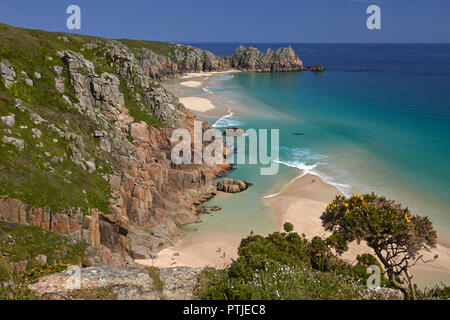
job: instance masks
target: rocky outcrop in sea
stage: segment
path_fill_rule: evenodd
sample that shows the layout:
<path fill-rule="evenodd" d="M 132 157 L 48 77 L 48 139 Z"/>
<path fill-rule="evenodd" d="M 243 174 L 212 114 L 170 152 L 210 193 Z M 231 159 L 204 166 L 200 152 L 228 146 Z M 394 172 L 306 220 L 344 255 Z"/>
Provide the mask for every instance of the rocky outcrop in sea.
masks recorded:
<path fill-rule="evenodd" d="M 243 71 L 270 72 L 283 72 L 300 71 L 304 70 L 302 62 L 291 47 L 279 48 L 276 52 L 269 48 L 265 54 L 260 52 L 257 48 L 251 47 L 246 48 L 242 46 L 239 46 L 234 53 L 234 54 L 230 59 L 231 67 Z"/>

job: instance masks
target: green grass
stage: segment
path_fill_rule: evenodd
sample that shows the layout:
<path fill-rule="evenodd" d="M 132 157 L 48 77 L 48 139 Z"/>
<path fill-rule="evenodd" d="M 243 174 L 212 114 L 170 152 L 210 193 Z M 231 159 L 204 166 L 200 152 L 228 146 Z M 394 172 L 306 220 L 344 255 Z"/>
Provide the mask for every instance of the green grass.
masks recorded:
<path fill-rule="evenodd" d="M 5 282 L 11 279 L 11 275 L 8 263 L 6 260 L 6 259 L 0 257 L 0 282 Z"/>
<path fill-rule="evenodd" d="M 83 242 L 76 242 L 63 235 L 45 230 L 39 227 L 22 225 L 15 223 L 0 221 L 0 252 L 7 254 L 9 261 L 16 262 L 25 260 L 29 261 L 27 268 L 29 270 L 37 266 L 34 259 L 41 254 L 47 256 L 47 264 L 61 263 L 68 264 L 80 264 L 83 262 L 84 254 L 87 244 Z M 12 243 L 7 239 L 13 239 Z"/>
<path fill-rule="evenodd" d="M 125 39 L 117 40 L 124 44 L 129 48 L 138 56 L 140 55 L 140 51 L 142 48 L 146 48 L 161 56 L 167 57 L 174 63 L 181 65 L 185 65 L 187 55 L 196 48 L 191 47 L 191 46 L 175 44 L 172 43 L 153 41 L 137 40 Z M 177 51 L 181 52 L 184 58 L 181 60 L 178 59 L 175 54 L 176 50 Z M 203 55 L 203 62 L 206 58 L 206 53 L 204 50 Z"/>
<path fill-rule="evenodd" d="M 130 90 L 122 79 L 120 86 L 120 90 L 124 96 L 125 104 L 129 110 L 130 114 L 135 120 L 135 122 L 143 122 L 147 123 L 151 127 L 161 128 L 165 126 L 160 120 L 155 117 L 152 111 L 148 110 L 142 110 L 142 108 L 138 101 L 134 97 Z"/>
<path fill-rule="evenodd" d="M 153 283 L 153 288 L 155 291 L 162 292 L 163 289 L 165 284 L 164 283 L 160 278 L 159 269 L 155 267 L 150 267 L 149 266 L 148 271 Z"/>
<path fill-rule="evenodd" d="M 117 39 L 122 43 L 135 52 L 142 48 L 146 48 L 150 50 L 159 55 L 167 57 L 171 57 L 176 46 L 175 44 L 165 42 L 153 41 L 138 40 L 124 39 Z"/>
<path fill-rule="evenodd" d="M 72 299 L 79 300 L 117 300 L 118 298 L 117 294 L 114 291 L 115 288 L 118 288 L 118 286 L 114 287 L 103 287 L 87 289 L 80 289 L 71 291 L 69 295 Z"/>
<path fill-rule="evenodd" d="M 49 207 L 53 213 L 60 212 L 76 207 L 81 208 L 88 215 L 91 209 L 97 209 L 106 213 L 110 212 L 108 200 L 111 194 L 109 184 L 101 175 L 112 172 L 115 164 L 110 154 L 101 151 L 98 147 L 99 141 L 92 137 L 93 132 L 100 128 L 88 118 L 64 102 L 62 95 L 55 88 L 55 75 L 50 67 L 57 65 L 64 67 L 65 89 L 64 93 L 72 102 L 76 102 L 74 91 L 69 79 L 69 72 L 57 54 L 58 51 L 71 50 L 82 53 L 85 58 L 93 62 L 97 73 L 109 72 L 115 74 L 111 59 L 104 51 L 106 39 L 95 37 L 23 29 L 0 24 L 0 60 L 6 59 L 13 65 L 18 81 L 9 88 L 4 87 L 4 79 L 0 85 L 0 116 L 14 114 L 16 122 L 13 128 L 9 128 L 0 122 L 0 195 L 5 195 L 25 202 L 31 206 L 40 208 Z M 69 121 L 69 131 L 83 137 L 86 153 L 96 162 L 97 173 L 89 173 L 70 160 L 69 144 L 74 142 L 64 140 L 49 130 L 48 124 L 58 124 L 61 129 Z M 164 127 L 151 110 L 143 108 L 135 98 L 134 93 L 142 94 L 137 86 L 133 89 L 128 88 L 120 75 L 116 74 L 121 80 L 120 90 L 124 94 L 125 105 L 137 122 L 141 121 L 158 128 Z M 22 99 L 27 110 L 39 115 L 48 121 L 38 125 L 31 122 L 29 112 L 22 113 L 14 107 L 16 98 Z M 13 146 L 2 143 L 3 134 L 25 140 L 25 148 L 22 152 Z M 168 43 L 150 42 L 150 48 L 161 54 L 173 45 Z M 26 85 L 20 71 L 25 71 L 34 83 L 33 87 Z M 64 159 L 63 163 L 55 163 L 45 156 L 46 152 Z M 31 128 L 38 128 L 43 134 L 39 140 L 32 137 Z M 97 48 L 85 49 L 84 44 L 97 42 Z M 34 76 L 35 71 L 43 76 L 39 80 Z M 60 40 L 59 36 L 67 36 L 68 41 Z M 36 147 L 37 143 L 43 143 L 43 148 Z M 11 134 L 4 133 L 7 129 L 12 130 Z M 19 129 L 25 125 L 28 129 Z"/>
<path fill-rule="evenodd" d="M 15 223 L 0 221 L 0 300 L 19 300 L 36 299 L 35 293 L 28 289 L 27 286 L 41 276 L 54 272 L 64 270 L 67 265 L 76 265 L 83 264 L 84 256 L 84 252 L 87 246 L 86 242 L 76 242 L 63 235 L 45 230 L 39 227 L 33 226 L 27 226 Z M 19 270 L 10 270 L 10 264 L 26 261 L 26 269 L 21 271 Z M 47 265 L 41 265 L 36 258 L 39 254 L 47 256 Z M 7 282 L 12 280 L 14 284 L 8 287 L 2 288 L 1 282 Z"/>
<path fill-rule="evenodd" d="M 5 94 L 0 93 L 0 98 L 3 102 L 0 106 L 0 116 L 15 114 L 15 124 L 11 129 L 0 122 L 0 134 L 21 138 L 25 141 L 25 148 L 21 152 L 16 147 L 0 142 L 0 194 L 24 201 L 29 205 L 40 208 L 48 207 L 55 213 L 74 207 L 81 207 L 87 214 L 90 208 L 95 208 L 109 213 L 108 200 L 110 193 L 109 183 L 98 173 L 88 173 L 70 160 L 69 142 L 63 139 L 48 128 L 49 124 L 65 123 L 66 118 L 70 123 L 74 132 L 84 137 L 86 148 L 91 155 L 97 153 L 94 151 L 97 143 L 92 137 L 95 126 L 78 114 L 59 110 L 55 110 L 36 104 L 26 104 L 27 108 L 31 109 L 33 113 L 39 114 L 47 121 L 37 125 L 32 122 L 28 111 L 22 112 L 15 108 L 13 100 Z M 112 171 L 106 161 L 111 161 L 109 154 L 97 154 L 96 161 L 97 167 L 103 166 L 105 172 Z M 40 138 L 33 137 L 32 128 L 38 129 L 43 133 Z M 63 163 L 55 162 L 51 160 L 54 156 L 63 158 Z M 11 130 L 12 134 L 4 133 L 7 129 Z M 51 154 L 49 158 L 45 153 Z M 37 146 L 42 143 L 42 147 Z"/>

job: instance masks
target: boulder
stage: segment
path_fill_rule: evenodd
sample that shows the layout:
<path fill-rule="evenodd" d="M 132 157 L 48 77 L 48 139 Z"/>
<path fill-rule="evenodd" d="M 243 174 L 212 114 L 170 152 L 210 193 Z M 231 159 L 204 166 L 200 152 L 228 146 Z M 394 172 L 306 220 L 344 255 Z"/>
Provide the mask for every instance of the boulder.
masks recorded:
<path fill-rule="evenodd" d="M 227 136 L 234 137 L 241 136 L 245 135 L 245 130 L 241 128 L 235 127 L 229 127 L 231 128 L 227 128 L 223 133 L 223 136 Z"/>
<path fill-rule="evenodd" d="M 54 66 L 53 65 L 52 70 L 55 74 L 59 76 L 62 75 L 63 69 L 63 67 L 61 66 Z"/>
<path fill-rule="evenodd" d="M 55 79 L 55 87 L 58 92 L 63 93 L 64 93 L 65 89 L 64 78 L 62 77 L 58 77 L 56 78 Z"/>
<path fill-rule="evenodd" d="M 324 66 L 318 65 L 320 64 L 315 64 L 312 68 L 311 66 L 311 71 L 314 72 L 323 72 L 325 70 Z"/>
<path fill-rule="evenodd" d="M 73 299 L 72 295 L 75 290 L 79 297 L 83 292 L 87 294 L 98 289 L 108 293 L 106 298 L 112 300 L 158 300 L 162 299 L 171 300 L 189 300 L 193 298 L 195 289 L 198 285 L 199 274 L 202 269 L 183 267 L 165 268 L 160 270 L 154 269 L 150 273 L 147 268 L 142 267 L 130 268 L 94 267 L 90 267 L 81 269 L 77 272 L 70 270 L 42 277 L 35 283 L 29 285 L 29 288 L 34 291 L 41 297 L 58 300 L 63 299 Z M 68 287 L 68 282 L 74 285 Z"/>
<path fill-rule="evenodd" d="M 147 124 L 143 123 L 132 123 L 130 126 L 131 133 L 131 137 L 135 140 L 146 142 L 150 142 L 150 139 L 149 132 Z"/>
<path fill-rule="evenodd" d="M 239 180 L 227 179 L 222 180 L 224 181 L 219 181 L 216 185 L 218 191 L 220 191 L 228 193 L 238 193 L 244 191 L 248 188 L 249 185 L 245 182 Z"/>
<path fill-rule="evenodd" d="M 39 129 L 33 128 L 32 127 L 32 131 L 35 138 L 40 138 L 42 134 L 42 133 Z"/>
<path fill-rule="evenodd" d="M 14 146 L 20 150 L 21 152 L 24 148 L 24 140 L 12 137 L 6 136 L 4 136 L 2 140 L 5 143 L 10 144 Z"/>
<path fill-rule="evenodd" d="M 16 74 L 11 64 L 7 60 L 3 60 L 1 61 L 0 62 L 0 75 L 5 81 L 5 86 L 8 88 L 13 84 L 15 80 Z"/>
<path fill-rule="evenodd" d="M 2 122 L 7 126 L 12 127 L 14 125 L 15 121 L 15 115 L 13 114 L 10 115 L 1 117 Z"/>

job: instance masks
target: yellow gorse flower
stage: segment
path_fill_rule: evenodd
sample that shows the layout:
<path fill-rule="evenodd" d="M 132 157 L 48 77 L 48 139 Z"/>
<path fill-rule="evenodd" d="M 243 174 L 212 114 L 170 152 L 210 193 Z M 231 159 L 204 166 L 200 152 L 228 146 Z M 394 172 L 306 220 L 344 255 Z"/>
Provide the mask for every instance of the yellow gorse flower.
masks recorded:
<path fill-rule="evenodd" d="M 406 222 L 408 223 L 412 222 L 411 221 L 406 213 L 404 216 Z"/>

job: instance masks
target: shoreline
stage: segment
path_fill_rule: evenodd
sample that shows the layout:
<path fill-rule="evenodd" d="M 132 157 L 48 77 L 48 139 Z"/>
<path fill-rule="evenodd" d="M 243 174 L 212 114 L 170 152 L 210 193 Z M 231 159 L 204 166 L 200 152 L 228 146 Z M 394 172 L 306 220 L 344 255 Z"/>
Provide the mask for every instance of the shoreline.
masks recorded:
<path fill-rule="evenodd" d="M 234 69 L 232 70 L 211 72 L 206 72 L 188 73 L 181 77 L 175 80 L 188 80 L 175 83 L 162 83 L 163 87 L 171 92 L 178 97 L 181 103 L 188 109 L 203 117 L 220 118 L 230 116 L 230 108 L 227 103 L 219 100 L 222 98 L 203 89 L 205 85 L 204 81 L 210 77 L 225 74 L 232 74 L 242 72 Z M 186 90 L 189 93 L 186 95 Z"/>
<path fill-rule="evenodd" d="M 294 226 L 294 231 L 300 234 L 304 233 L 308 239 L 317 236 L 323 237 L 327 235 L 321 224 L 320 216 L 328 204 L 333 200 L 336 195 L 344 195 L 336 186 L 325 181 L 319 176 L 311 173 L 307 173 L 296 177 L 273 194 L 262 197 L 262 202 L 270 208 L 276 220 L 277 228 L 271 232 L 282 231 L 283 222 L 291 222 Z M 137 261 L 146 265 L 152 265 L 161 267 L 178 266 L 203 267 L 207 266 L 224 267 L 237 257 L 237 249 L 242 238 L 232 234 L 232 232 L 220 234 L 211 233 L 202 235 L 194 240 L 187 234 L 174 245 L 160 251 L 157 258 L 153 260 Z M 437 253 L 440 257 L 432 263 L 419 264 L 411 270 L 419 286 L 423 287 L 427 284 L 433 284 L 441 282 L 450 283 L 450 248 L 438 241 L 437 247 L 428 257 Z M 341 257 L 350 263 L 355 263 L 357 254 L 374 252 L 365 245 L 359 245 L 351 243 L 349 250 Z M 197 111 L 201 117 L 226 117 L 229 113 L 221 103 L 216 103 L 215 108 L 204 111 Z M 210 73 L 197 73 L 188 75 L 186 79 L 190 78 L 210 76 Z M 219 250 L 228 254 L 225 260 L 217 255 Z M 220 115 L 213 115 L 220 107 L 224 109 Z M 207 94 L 200 96 L 206 100 Z M 208 101 L 214 106 L 214 101 Z"/>
<path fill-rule="evenodd" d="M 153 266 L 161 268 L 174 267 L 179 267 L 181 266 L 197 268 L 212 267 L 221 269 L 227 267 L 234 260 L 238 258 L 237 250 L 241 241 L 241 237 L 234 236 L 226 233 L 220 234 L 211 232 L 205 235 L 200 239 L 191 239 L 187 233 L 176 243 L 158 252 L 158 258 L 152 259 L 134 260 L 138 263 L 147 266 Z"/>
<path fill-rule="evenodd" d="M 294 226 L 294 232 L 301 234 L 305 234 L 307 239 L 311 239 L 315 236 L 325 237 L 331 233 L 325 231 L 322 225 L 320 217 L 328 204 L 338 195 L 343 195 L 336 187 L 323 181 L 319 176 L 307 173 L 296 178 L 286 185 L 276 194 L 264 200 L 272 209 L 277 219 L 278 227 L 278 231 L 282 231 L 284 222 L 291 222 Z M 435 254 L 439 255 L 438 259 L 429 263 L 419 263 L 411 269 L 412 273 L 416 279 L 417 284 L 422 287 L 431 283 L 438 283 L 442 281 L 450 282 L 450 249 L 438 241 L 437 246 L 431 253 L 423 252 L 425 260 L 432 258 Z M 363 243 L 359 245 L 355 243 L 350 243 L 349 250 L 340 257 L 351 263 L 355 262 L 357 254 L 370 253 L 375 256 L 373 250 Z"/>
<path fill-rule="evenodd" d="M 242 72 L 242 71 L 235 69 L 229 69 L 231 70 L 219 71 L 203 72 L 199 72 L 187 73 L 180 77 L 178 78 L 181 79 L 187 79 L 203 77 L 210 77 L 210 76 L 223 74 L 236 73 Z"/>

